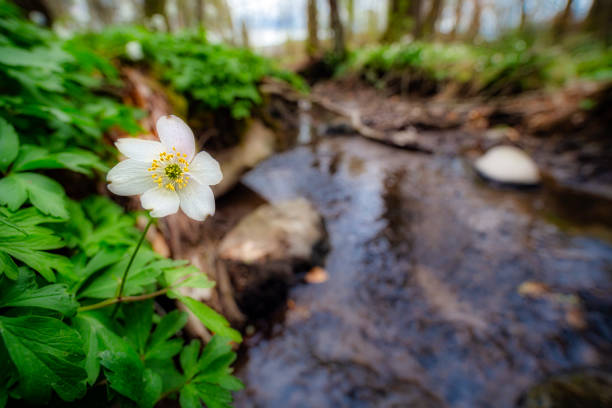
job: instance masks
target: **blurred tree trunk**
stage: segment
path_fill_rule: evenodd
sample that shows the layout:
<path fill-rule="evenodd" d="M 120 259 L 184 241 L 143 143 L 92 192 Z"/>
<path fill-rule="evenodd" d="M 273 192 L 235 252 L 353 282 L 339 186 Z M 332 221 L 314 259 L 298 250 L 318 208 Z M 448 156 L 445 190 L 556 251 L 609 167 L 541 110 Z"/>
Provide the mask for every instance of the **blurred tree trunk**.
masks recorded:
<path fill-rule="evenodd" d="M 461 22 L 463 6 L 463 1 L 461 0 L 456 0 L 455 7 L 455 20 L 453 28 L 450 34 L 450 36 L 451 40 L 455 40 L 459 31 L 459 27 Z"/>
<path fill-rule="evenodd" d="M 192 2 L 188 0 L 177 0 L 177 19 L 179 28 L 191 27 L 193 24 L 193 13 L 191 12 Z"/>
<path fill-rule="evenodd" d="M 591 8 L 585 20 L 584 25 L 587 30 L 594 33 L 608 44 L 612 43 L 612 1 L 608 0 L 594 0 Z"/>
<path fill-rule="evenodd" d="M 367 31 L 368 41 L 373 41 L 379 37 L 378 16 L 375 10 L 367 10 Z"/>
<path fill-rule="evenodd" d="M 241 25 L 241 42 L 243 47 L 246 48 L 250 48 L 250 43 L 248 31 L 246 24 L 244 20 L 242 20 Z"/>
<path fill-rule="evenodd" d="M 354 32 L 355 26 L 354 28 L 355 18 L 355 7 L 354 0 L 347 0 L 347 6 L 348 22 L 347 33 L 348 39 L 350 42 L 353 38 L 354 36 Z"/>
<path fill-rule="evenodd" d="M 344 58 L 346 50 L 345 45 L 344 34 L 342 24 L 340 18 L 337 0 L 329 0 L 330 16 L 330 27 L 333 33 L 333 42 L 334 44 L 333 51 L 336 56 L 340 58 Z"/>
<path fill-rule="evenodd" d="M 442 0 L 432 0 L 430 9 L 425 18 L 423 24 L 423 32 L 424 36 L 429 37 L 433 36 L 435 34 L 435 30 L 436 24 L 438 20 L 442 10 L 443 2 Z"/>
<path fill-rule="evenodd" d="M 387 42 L 394 42 L 399 40 L 404 35 L 410 32 L 414 27 L 414 20 L 413 18 L 414 8 L 411 0 L 389 0 L 388 8 L 387 27 L 380 41 Z"/>
<path fill-rule="evenodd" d="M 89 0 L 88 3 L 91 16 L 95 16 L 103 25 L 108 25 L 112 23 L 114 18 L 114 8 L 112 4 L 107 4 L 111 2 L 103 0 Z"/>
<path fill-rule="evenodd" d="M 308 56 L 312 58 L 317 54 L 319 50 L 318 29 L 318 23 L 317 0 L 308 0 L 307 7 L 307 14 L 308 34 L 306 46 L 306 51 Z"/>
<path fill-rule="evenodd" d="M 422 12 L 422 8 L 423 0 L 412 0 L 412 9 L 410 15 L 412 19 L 413 23 L 412 35 L 417 39 L 423 37 L 423 25 Z"/>
<path fill-rule="evenodd" d="M 521 0 L 521 16 L 519 29 L 522 31 L 525 29 L 527 22 L 526 2 L 526 0 Z"/>
<path fill-rule="evenodd" d="M 168 18 L 166 12 L 166 0 L 144 0 L 144 7 L 145 17 L 148 19 L 157 14 L 162 15 L 166 23 L 167 28 L 170 27 Z M 101 1 L 97 0 L 95 1 Z"/>
<path fill-rule="evenodd" d="M 469 41 L 473 41 L 478 35 L 480 31 L 481 21 L 482 7 L 481 0 L 473 0 L 474 8 L 470 25 L 467 32 L 466 37 Z"/>
<path fill-rule="evenodd" d="M 553 26 L 553 35 L 555 39 L 559 39 L 563 35 L 567 29 L 572 19 L 572 10 L 573 0 L 567 0 L 566 5 L 564 9 L 555 19 Z"/>
<path fill-rule="evenodd" d="M 204 0 L 195 0 L 196 8 L 196 19 L 198 27 L 199 28 L 201 28 L 204 24 Z"/>

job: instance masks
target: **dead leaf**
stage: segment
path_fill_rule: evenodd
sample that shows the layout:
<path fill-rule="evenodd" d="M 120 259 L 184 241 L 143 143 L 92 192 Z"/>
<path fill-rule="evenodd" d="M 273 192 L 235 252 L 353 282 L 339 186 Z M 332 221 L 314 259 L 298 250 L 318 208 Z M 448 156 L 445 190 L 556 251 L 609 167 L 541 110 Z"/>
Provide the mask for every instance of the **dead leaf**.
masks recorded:
<path fill-rule="evenodd" d="M 315 266 L 307 273 L 305 277 L 305 281 L 308 283 L 315 284 L 326 282 L 329 278 L 328 274 L 327 274 L 326 270 L 318 266 Z"/>
<path fill-rule="evenodd" d="M 545 284 L 541 282 L 531 281 L 525 281 L 520 285 L 518 289 L 518 293 L 522 296 L 536 298 L 540 298 L 545 296 L 551 293 L 550 288 Z"/>

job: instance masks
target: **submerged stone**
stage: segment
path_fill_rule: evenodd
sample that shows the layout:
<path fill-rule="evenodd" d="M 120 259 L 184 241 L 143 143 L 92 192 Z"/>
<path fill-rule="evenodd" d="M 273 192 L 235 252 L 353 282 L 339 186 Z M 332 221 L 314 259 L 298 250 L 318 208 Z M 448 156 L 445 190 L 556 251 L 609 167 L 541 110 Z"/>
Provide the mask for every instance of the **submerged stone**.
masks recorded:
<path fill-rule="evenodd" d="M 264 204 L 242 219 L 223 239 L 219 248 L 219 256 L 226 265 L 236 297 L 237 304 L 244 313 L 251 318 L 265 316 L 285 300 L 288 288 L 294 280 L 295 273 L 308 270 L 319 261 L 326 235 L 322 219 L 310 202 L 303 197 L 274 204 Z"/>
<path fill-rule="evenodd" d="M 533 159 L 522 150 L 513 146 L 497 146 L 488 151 L 475 162 L 475 168 L 478 173 L 486 179 L 505 184 L 526 185 L 535 185 L 539 184 L 541 179 L 538 168 Z"/>

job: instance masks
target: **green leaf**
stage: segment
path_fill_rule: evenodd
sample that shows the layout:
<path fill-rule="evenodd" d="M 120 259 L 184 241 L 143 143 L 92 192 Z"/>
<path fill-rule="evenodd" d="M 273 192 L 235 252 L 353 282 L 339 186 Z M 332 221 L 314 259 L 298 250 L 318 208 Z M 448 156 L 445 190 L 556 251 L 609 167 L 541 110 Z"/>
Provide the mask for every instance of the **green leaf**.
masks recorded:
<path fill-rule="evenodd" d="M 8 208 L 14 211 L 21 207 L 27 199 L 27 191 L 16 175 L 10 175 L 1 179 L 0 180 L 0 203 L 8 206 Z"/>
<path fill-rule="evenodd" d="M 242 341 L 242 337 L 239 332 L 229 326 L 229 322 L 222 316 L 208 306 L 192 298 L 181 295 L 178 295 L 179 300 L 188 307 L 191 312 L 210 330 L 214 333 L 224 337 L 230 338 L 230 339 L 239 343 Z"/>
<path fill-rule="evenodd" d="M 148 360 L 160 359 L 162 360 L 171 358 L 178 354 L 182 350 L 183 344 L 183 339 L 172 339 L 161 343 L 147 350 L 145 355 L 145 359 Z"/>
<path fill-rule="evenodd" d="M 154 261 L 160 256 L 147 248 L 141 248 L 136 256 L 129 273 L 125 284 L 124 295 L 133 295 L 142 293 L 145 286 L 156 283 L 156 277 L 163 272 Z M 115 264 L 94 278 L 92 282 L 84 288 L 78 296 L 80 298 L 86 298 L 86 297 L 103 299 L 113 297 L 119 285 L 132 252 L 133 248 L 127 249 L 121 261 Z"/>
<path fill-rule="evenodd" d="M 230 408 L 233 400 L 232 397 L 231 392 L 217 385 L 203 382 L 204 383 L 193 383 L 186 386 L 187 387 L 193 387 L 205 404 L 207 408 Z"/>
<path fill-rule="evenodd" d="M 176 289 L 181 287 L 204 288 L 211 288 L 215 286 L 215 282 L 208 279 L 207 275 L 202 272 L 196 267 L 192 265 L 172 268 L 168 268 L 164 270 L 164 278 L 167 285 Z"/>
<path fill-rule="evenodd" d="M 0 170 L 6 171 L 10 165 L 16 158 L 19 150 L 19 139 L 12 125 L 2 118 L 0 116 Z"/>
<path fill-rule="evenodd" d="M 138 355 L 135 351 L 131 350 L 112 352 L 114 351 L 106 350 L 100 354 L 101 360 L 101 364 L 104 368 L 104 372 L 111 388 L 120 394 L 137 402 L 142 394 L 143 384 L 144 366 Z"/>
<path fill-rule="evenodd" d="M 145 369 L 143 377 L 143 385 L 141 397 L 140 401 L 137 401 L 140 407 L 148 408 L 152 408 L 161 396 L 163 386 L 162 379 L 157 373 L 150 369 Z"/>
<path fill-rule="evenodd" d="M 157 325 L 149 340 L 148 348 L 152 348 L 170 338 L 171 337 L 184 327 L 188 319 L 188 314 L 182 311 L 174 310 L 164 316 L 160 322 Z"/>
<path fill-rule="evenodd" d="M 195 340 L 183 350 L 180 356 L 180 361 L 185 377 L 185 386 L 181 389 L 179 400 L 181 407 L 199 407 L 201 399 L 207 407 L 220 408 L 227 408 L 231 406 L 232 400 L 231 391 L 236 391 L 243 388 L 243 384 L 236 378 L 231 375 L 232 371 L 231 366 L 237 355 L 231 351 L 230 339 L 215 335 L 206 346 L 198 359 L 199 345 Z"/>
<path fill-rule="evenodd" d="M 68 218 L 68 213 L 66 209 L 65 194 L 63 187 L 56 181 L 48 177 L 39 174 L 31 173 L 20 173 L 12 175 L 27 192 L 30 202 L 43 213 L 62 218 Z"/>
<path fill-rule="evenodd" d="M 179 357 L 180 364 L 186 378 L 189 379 L 193 378 L 197 372 L 197 361 L 200 350 L 200 342 L 194 339 L 190 343 L 190 344 L 184 347 Z"/>
<path fill-rule="evenodd" d="M 35 281 L 35 276 L 32 271 L 22 268 L 17 281 L 13 282 L 0 278 L 0 307 L 35 307 L 57 311 L 65 315 L 70 316 L 75 314 L 78 307 L 78 304 L 72 294 L 68 293 L 66 285 L 62 284 L 56 284 L 46 285 L 38 288 Z"/>
<path fill-rule="evenodd" d="M 62 399 L 69 401 L 82 397 L 85 392 L 85 380 L 87 376 L 83 366 L 85 356 L 82 351 L 82 343 L 78 333 L 57 319 L 40 316 L 30 316 L 12 317 L 0 316 L 0 334 L 3 339 L 11 359 L 19 372 L 18 390 L 25 399 L 34 402 L 45 402 L 49 400 L 53 388 Z"/>
<path fill-rule="evenodd" d="M 191 385 L 187 385 L 181 388 L 179 399 L 179 403 L 181 408 L 201 408 L 202 406 L 200 401 L 200 397 L 198 391 L 195 386 Z"/>
<path fill-rule="evenodd" d="M 145 301 L 123 304 L 122 308 L 125 318 L 125 330 L 124 334 L 138 353 L 142 356 L 145 352 L 145 346 L 151 330 L 153 313 L 153 300 L 150 299 Z"/>
<path fill-rule="evenodd" d="M 100 354 L 101 358 L 101 363 L 110 386 L 113 390 L 137 403 L 139 407 L 146 408 L 152 408 L 159 398 L 162 391 L 162 380 L 160 376 L 151 369 L 145 369 L 144 366 L 137 353 L 130 349 L 119 352 L 113 352 L 109 350 L 104 351 Z"/>
<path fill-rule="evenodd" d="M 45 149 L 35 146 L 23 146 L 22 151 L 19 156 L 13 167 L 13 171 L 18 171 L 18 172 L 41 169 L 57 169 L 64 168 L 87 175 L 93 175 L 92 169 L 96 169 L 102 171 L 108 170 L 98 157 L 92 153 L 81 149 L 74 149 L 57 153 L 50 153 Z"/>
<path fill-rule="evenodd" d="M 100 351 L 105 349 L 114 352 L 123 351 L 128 352 L 130 347 L 125 340 L 118 336 L 110 329 L 112 322 L 100 311 L 79 312 L 72 320 L 73 325 L 80 334 L 83 340 L 84 350 L 86 357 L 85 368 L 87 372 L 87 383 L 92 386 L 98 377 L 100 370 Z"/>
<path fill-rule="evenodd" d="M 55 281 L 54 269 L 61 273 L 68 273 L 71 269 L 72 265 L 68 259 L 60 255 L 44 252 L 46 250 L 61 248 L 64 244 L 58 237 L 51 235 L 29 235 L 25 237 L 21 236 L 15 236 L 3 237 L 0 241 L 0 252 L 4 252 L 23 262 L 38 272 L 49 281 Z"/>
<path fill-rule="evenodd" d="M 10 256 L 4 252 L 0 252 L 0 273 L 4 273 L 9 279 L 17 279 L 18 275 L 18 267 Z"/>

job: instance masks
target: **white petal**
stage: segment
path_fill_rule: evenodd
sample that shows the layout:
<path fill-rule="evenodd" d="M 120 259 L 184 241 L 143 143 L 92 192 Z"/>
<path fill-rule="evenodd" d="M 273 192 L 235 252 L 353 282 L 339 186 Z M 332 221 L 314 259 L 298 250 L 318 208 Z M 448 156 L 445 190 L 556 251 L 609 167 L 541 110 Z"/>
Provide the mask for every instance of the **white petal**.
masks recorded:
<path fill-rule="evenodd" d="M 120 162 L 109 171 L 107 175 L 107 181 L 112 183 L 108 185 L 108 189 L 115 194 L 120 195 L 135 195 L 140 194 L 156 186 L 150 174 L 147 170 L 149 164 L 131 159 L 128 159 Z"/>
<path fill-rule="evenodd" d="M 180 202 L 178 194 L 175 192 L 162 187 L 156 187 L 145 192 L 141 197 L 141 204 L 145 209 L 154 210 L 149 214 L 154 217 L 162 217 L 176 213 L 178 211 Z"/>
<path fill-rule="evenodd" d="M 119 151 L 125 156 L 132 159 L 144 162 L 148 162 L 149 164 L 155 159 L 159 158 L 159 154 L 165 150 L 164 146 L 161 142 L 131 138 L 120 138 L 115 144 Z"/>
<path fill-rule="evenodd" d="M 195 142 L 193 132 L 186 123 L 176 116 L 172 115 L 161 116 L 157 121 L 156 126 L 158 135 L 161 141 L 166 148 L 168 152 L 172 152 L 172 148 L 175 147 L 179 153 L 187 154 L 187 161 L 191 161 L 195 153 Z"/>
<path fill-rule="evenodd" d="M 223 177 L 219 164 L 211 155 L 203 151 L 197 154 L 189 166 L 189 175 L 190 175 L 201 184 L 210 185 L 214 185 L 219 183 Z"/>
<path fill-rule="evenodd" d="M 209 215 L 213 215 L 215 211 L 215 203 L 214 196 L 211 189 L 206 185 L 198 183 L 196 180 L 189 180 L 186 186 L 178 192 L 180 199 L 180 207 L 186 215 L 195 220 L 202 221 Z"/>

